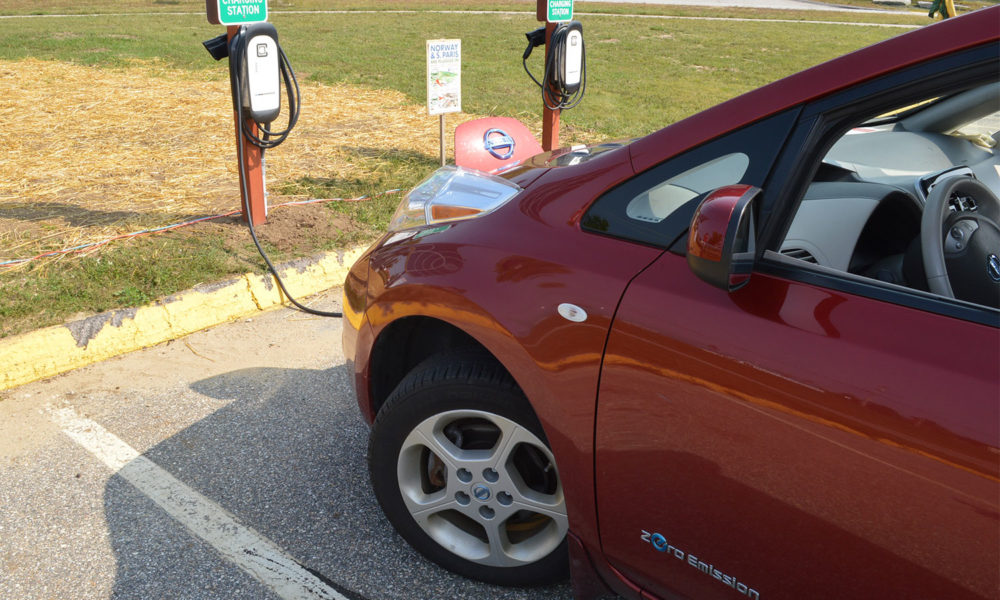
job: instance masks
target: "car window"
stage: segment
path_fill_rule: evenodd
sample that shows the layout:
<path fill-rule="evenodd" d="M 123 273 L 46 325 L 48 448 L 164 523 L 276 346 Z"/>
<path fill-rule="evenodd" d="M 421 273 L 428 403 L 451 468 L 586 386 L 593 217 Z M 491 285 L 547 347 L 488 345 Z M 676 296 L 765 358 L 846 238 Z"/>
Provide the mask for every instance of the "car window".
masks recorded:
<path fill-rule="evenodd" d="M 598 198 L 587 211 L 581 223 L 583 230 L 667 248 L 686 231 L 698 202 L 703 195 L 722 186 L 739 183 L 762 184 L 796 117 L 796 111 L 788 111 L 757 122 L 674 157 L 642 173 Z"/>
<path fill-rule="evenodd" d="M 986 278 L 991 249 L 976 241 L 975 230 L 1000 217 L 1000 150 L 996 134 L 1000 126 L 1000 81 L 989 80 L 945 97 L 931 96 L 922 101 L 909 101 L 879 113 L 902 115 L 888 124 L 860 113 L 845 132 L 839 133 L 818 164 L 778 248 L 781 256 L 821 267 L 828 274 L 838 272 L 912 290 L 919 290 L 949 296 L 927 280 L 924 246 L 932 247 L 929 236 L 943 235 L 941 231 L 921 231 L 925 205 L 944 207 L 944 215 L 935 229 L 950 230 L 963 223 L 969 239 L 962 251 L 945 251 L 942 257 L 954 298 L 995 308 L 1000 306 L 996 286 Z M 952 178 L 970 179 L 983 186 L 975 192 L 956 192 L 941 201 L 932 200 L 935 186 Z"/>
<path fill-rule="evenodd" d="M 650 189 L 642 192 L 633 198 L 626 207 L 626 214 L 628 218 L 646 222 L 659 223 L 684 204 L 703 193 L 726 185 L 738 183 L 744 175 L 749 165 L 749 158 L 744 152 L 728 154 L 697 166 L 656 185 Z"/>

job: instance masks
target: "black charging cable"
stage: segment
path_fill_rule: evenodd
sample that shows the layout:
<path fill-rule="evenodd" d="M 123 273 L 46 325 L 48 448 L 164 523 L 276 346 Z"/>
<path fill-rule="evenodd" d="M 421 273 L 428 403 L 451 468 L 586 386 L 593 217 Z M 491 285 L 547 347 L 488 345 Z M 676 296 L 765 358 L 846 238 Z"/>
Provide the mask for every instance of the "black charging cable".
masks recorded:
<path fill-rule="evenodd" d="M 585 46 L 581 47 L 581 82 L 579 87 L 573 94 L 567 94 L 563 88 L 559 87 L 553 90 L 552 83 L 561 84 L 556 70 L 558 65 L 565 60 L 566 45 L 565 40 L 572 28 L 565 25 L 560 25 L 553 31 L 551 39 L 552 48 L 546 55 L 542 82 L 538 80 L 531 72 L 527 65 L 527 59 L 531 54 L 534 47 L 545 44 L 545 27 L 541 27 L 525 34 L 528 40 L 528 45 L 524 51 L 522 63 L 525 71 L 534 82 L 541 88 L 544 106 L 551 110 L 566 110 L 571 109 L 578 105 L 584 95 L 586 87 L 586 57 Z M 581 37 L 581 44 L 585 43 Z"/>
<path fill-rule="evenodd" d="M 305 306 L 295 299 L 288 291 L 276 268 L 261 245 L 252 222 L 249 203 L 250 194 L 248 188 L 243 146 L 241 134 L 249 141 L 260 148 L 262 164 L 265 150 L 280 145 L 286 138 L 298 120 L 300 104 L 299 87 L 293 70 L 283 50 L 278 46 L 280 61 L 280 73 L 283 78 L 288 99 L 289 115 L 288 125 L 284 130 L 276 131 L 270 130 L 270 123 L 264 124 L 255 122 L 262 136 L 255 135 L 244 117 L 244 111 L 242 99 L 242 81 L 240 67 L 243 58 L 242 30 L 241 34 L 233 36 L 229 44 L 230 64 L 230 77 L 238 119 L 240 126 L 237 136 L 237 146 L 242 195 L 247 223 L 253 242 L 285 297 L 297 308 L 307 313 L 326 317 L 343 318 L 343 312 L 323 311 Z"/>

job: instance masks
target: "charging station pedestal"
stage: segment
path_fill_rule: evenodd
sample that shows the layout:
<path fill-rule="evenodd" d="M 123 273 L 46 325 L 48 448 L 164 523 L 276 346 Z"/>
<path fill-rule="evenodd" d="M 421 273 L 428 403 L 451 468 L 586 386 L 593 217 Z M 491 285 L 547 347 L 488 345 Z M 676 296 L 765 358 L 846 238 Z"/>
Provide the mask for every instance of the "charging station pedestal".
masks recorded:
<path fill-rule="evenodd" d="M 549 55 L 552 50 L 552 36 L 560 22 L 572 20 L 573 11 L 573 0 L 537 0 L 536 9 L 536 20 L 546 23 L 545 30 L 545 65 L 549 60 Z M 559 130 L 561 109 L 550 109 L 549 106 L 558 104 L 557 96 L 558 92 L 552 85 L 542 90 L 544 97 L 542 126 L 542 149 L 548 152 L 559 146 Z"/>
<path fill-rule="evenodd" d="M 542 146 L 544 151 L 550 151 L 559 147 L 559 132 L 561 109 L 552 110 L 545 104 L 553 104 L 556 102 L 553 96 L 551 89 L 545 89 L 542 93 L 547 95 L 548 99 L 543 105 L 543 115 Z M 546 60 L 548 60 L 548 54 L 551 48 L 551 41 L 552 35 L 557 26 L 557 23 L 547 21 L 545 34 Z M 539 7 L 544 7 L 546 0 L 538 0 Z"/>
<path fill-rule="evenodd" d="M 242 135 L 241 126 L 238 113 L 234 108 L 234 119 L 237 144 L 242 144 L 242 153 L 244 161 L 244 168 L 239 170 L 241 181 L 242 216 L 244 220 L 249 222 L 256 226 L 266 221 L 267 211 L 262 150 Z M 233 36 L 239 33 L 240 26 L 227 26 L 227 41 L 231 40 Z M 258 133 L 257 127 L 252 117 L 246 116 L 244 120 L 254 135 Z M 243 182 L 244 173 L 247 178 Z"/>
<path fill-rule="evenodd" d="M 242 134 L 238 111 L 234 110 L 234 121 L 237 144 L 242 145 L 243 167 L 238 170 L 241 181 L 241 209 L 243 219 L 255 225 L 263 224 L 266 220 L 267 211 L 262 150 L 251 142 Z M 240 32 L 240 25 L 227 26 L 227 42 Z M 250 116 L 246 116 L 244 120 L 247 127 L 256 135 L 258 130 L 256 124 Z"/>
<path fill-rule="evenodd" d="M 237 144 L 237 156 L 243 155 L 243 163 L 239 165 L 241 198 L 241 211 L 244 220 L 254 225 L 265 223 L 267 210 L 265 191 L 263 157 L 261 149 L 249 141 L 243 134 L 238 112 L 234 105 L 234 119 Z M 226 40 L 227 45 L 240 30 L 241 25 L 249 23 L 259 23 L 267 20 L 267 0 L 246 0 L 239 2 L 232 0 L 206 0 L 206 15 L 210 24 L 227 26 Z M 255 123 L 248 115 L 246 125 L 255 136 L 258 131 Z M 218 60 L 225 54 L 217 55 L 212 56 Z"/>

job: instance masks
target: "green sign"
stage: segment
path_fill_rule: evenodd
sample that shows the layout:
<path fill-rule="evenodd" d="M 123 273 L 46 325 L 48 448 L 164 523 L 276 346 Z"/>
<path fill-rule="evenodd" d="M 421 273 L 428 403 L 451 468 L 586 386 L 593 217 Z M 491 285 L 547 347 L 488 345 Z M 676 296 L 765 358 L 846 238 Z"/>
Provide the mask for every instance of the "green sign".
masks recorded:
<path fill-rule="evenodd" d="M 573 17 L 573 0 L 548 0 L 547 21 L 552 22 L 570 21 Z"/>
<path fill-rule="evenodd" d="M 237 25 L 249 23 L 263 22 L 267 20 L 267 5 L 266 0 L 207 0 L 208 18 L 211 23 L 226 25 Z"/>

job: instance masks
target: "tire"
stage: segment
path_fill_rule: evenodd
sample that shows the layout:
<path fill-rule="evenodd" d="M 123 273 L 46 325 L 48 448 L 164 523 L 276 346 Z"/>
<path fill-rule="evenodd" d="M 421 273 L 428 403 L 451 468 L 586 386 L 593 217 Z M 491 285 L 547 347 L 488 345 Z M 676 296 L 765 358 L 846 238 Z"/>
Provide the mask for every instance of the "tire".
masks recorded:
<path fill-rule="evenodd" d="M 387 518 L 410 545 L 443 568 L 473 579 L 503 585 L 528 586 L 554 582 L 568 576 L 567 521 L 563 492 L 553 457 L 539 423 L 522 392 L 500 365 L 480 354 L 449 354 L 428 358 L 403 379 L 380 410 L 371 430 L 368 453 L 369 470 L 374 492 Z"/>

